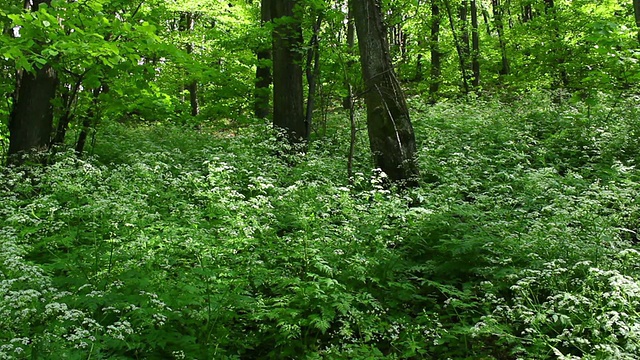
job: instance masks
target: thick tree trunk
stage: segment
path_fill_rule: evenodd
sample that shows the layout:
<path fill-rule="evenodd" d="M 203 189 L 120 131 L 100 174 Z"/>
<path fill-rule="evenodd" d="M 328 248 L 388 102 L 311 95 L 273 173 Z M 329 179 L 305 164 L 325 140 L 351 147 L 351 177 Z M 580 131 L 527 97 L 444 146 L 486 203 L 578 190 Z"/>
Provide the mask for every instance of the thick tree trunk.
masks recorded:
<path fill-rule="evenodd" d="M 408 107 L 392 66 L 386 30 L 384 29 L 379 1 L 373 0 L 351 0 L 349 3 L 353 11 L 356 27 L 363 75 L 365 86 L 365 100 L 367 108 L 367 121 L 370 144 L 376 166 L 386 173 L 391 180 L 401 182 L 408 186 L 416 186 L 419 173 L 416 161 L 416 148 L 415 137 L 409 115 Z"/>
<path fill-rule="evenodd" d="M 284 130 L 289 141 L 294 142 L 308 140 L 310 125 L 305 120 L 304 111 L 302 71 L 302 30 L 299 15 L 293 12 L 298 0 L 272 0 L 271 14 L 274 22 L 273 41 L 273 87 L 274 91 L 273 106 L 273 123 L 275 127 Z"/>
<path fill-rule="evenodd" d="M 431 8 L 432 12 L 431 27 L 430 56 L 431 56 L 430 79 L 431 82 L 429 92 L 430 102 L 434 104 L 437 100 L 437 92 L 438 94 L 441 78 L 441 55 L 439 44 L 440 22 L 441 22 L 440 11 L 438 4 L 438 0 L 431 0 Z"/>
<path fill-rule="evenodd" d="M 480 83 L 480 68 L 479 57 L 480 53 L 479 42 L 478 16 L 478 12 L 476 0 L 471 0 L 471 8 L 472 42 L 472 85 L 474 88 L 478 88 Z"/>
<path fill-rule="evenodd" d="M 256 76 L 254 98 L 254 113 L 256 118 L 263 119 L 268 117 L 270 113 L 269 101 L 270 99 L 270 93 L 269 88 L 272 82 L 271 73 L 271 67 L 269 63 L 271 56 L 270 46 L 265 46 L 257 50 L 257 58 L 258 62 L 256 68 Z M 261 23 L 264 24 L 271 21 L 270 5 L 270 0 L 261 0 Z"/>
<path fill-rule="evenodd" d="M 31 73 L 23 71 L 17 78 L 16 88 L 14 94 L 14 101 L 9 120 L 10 142 L 8 153 L 8 162 L 14 164 L 20 164 L 23 160 L 20 154 L 25 154 L 33 151 L 48 150 L 50 143 L 54 117 L 52 101 L 55 97 L 58 80 L 56 72 L 48 63 Z M 40 4 L 50 4 L 50 0 L 34 0 L 32 7 L 29 2 L 24 3 L 27 9 L 37 10 Z"/>

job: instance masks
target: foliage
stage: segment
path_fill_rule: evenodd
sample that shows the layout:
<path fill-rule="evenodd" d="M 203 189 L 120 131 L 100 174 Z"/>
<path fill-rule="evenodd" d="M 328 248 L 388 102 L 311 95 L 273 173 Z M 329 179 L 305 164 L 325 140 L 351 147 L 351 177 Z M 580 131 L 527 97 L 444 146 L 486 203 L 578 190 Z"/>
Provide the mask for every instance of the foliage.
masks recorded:
<path fill-rule="evenodd" d="M 0 357 L 8 359 L 37 358 L 181 359 L 286 358 L 330 359 L 495 358 L 638 358 L 639 255 L 635 248 L 640 211 L 637 160 L 637 115 L 626 101 L 602 97 L 597 105 L 554 105 L 545 94 L 534 94 L 507 107 L 498 102 L 446 103 L 427 108 L 419 98 L 411 99 L 423 173 L 424 188 L 408 191 L 386 188 L 380 174 L 366 175 L 363 161 L 352 186 L 345 183 L 345 153 L 348 134 L 339 113 L 328 124 L 334 134 L 314 142 L 306 154 L 281 156 L 276 134 L 262 124 L 222 131 L 208 126 L 199 131 L 171 126 L 103 125 L 91 158 L 83 160 L 62 152 L 48 168 L 5 168 L 0 177 L 0 234 L 3 245 L 0 251 Z M 356 158 L 367 159 L 363 149 Z"/>

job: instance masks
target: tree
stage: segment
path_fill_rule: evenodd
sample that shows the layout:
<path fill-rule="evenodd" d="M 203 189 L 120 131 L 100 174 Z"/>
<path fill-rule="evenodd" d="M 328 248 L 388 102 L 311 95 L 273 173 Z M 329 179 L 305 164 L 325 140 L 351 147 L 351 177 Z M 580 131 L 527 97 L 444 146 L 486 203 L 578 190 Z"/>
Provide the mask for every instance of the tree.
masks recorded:
<path fill-rule="evenodd" d="M 391 180 L 400 182 L 410 186 L 416 186 L 419 173 L 415 157 L 416 153 L 415 137 L 409 115 L 407 104 L 392 66 L 386 29 L 384 29 L 379 1 L 375 0 L 351 0 L 348 5 L 352 7 L 357 32 L 361 63 L 365 87 L 365 101 L 367 109 L 367 124 L 371 149 L 376 166 L 386 173 Z"/>
<path fill-rule="evenodd" d="M 440 10 L 438 4 L 438 0 L 431 0 L 431 30 L 430 53 L 431 58 L 430 81 L 431 81 L 429 90 L 431 103 L 435 103 L 440 84 L 441 70 L 441 53 L 439 44 L 440 24 L 441 20 L 440 15 Z"/>
<path fill-rule="evenodd" d="M 297 0 L 272 0 L 271 13 L 274 24 L 273 37 L 273 123 L 275 127 L 285 130 L 289 142 L 297 142 L 304 140 L 308 140 L 310 132 L 310 124 L 305 120 L 303 95 L 302 46 L 303 41 L 300 15 L 296 10 Z"/>
<path fill-rule="evenodd" d="M 640 43 L 640 0 L 633 0 L 633 4 L 635 21 L 636 26 L 638 29 L 637 38 Z"/>
<path fill-rule="evenodd" d="M 23 161 L 18 155 L 36 150 L 48 150 L 53 124 L 53 106 L 52 101 L 55 97 L 58 80 L 57 73 L 48 62 L 31 71 L 20 70 L 17 78 L 17 82 L 13 97 L 13 107 L 11 111 L 9 123 L 10 141 L 8 154 L 10 163 L 18 164 Z M 26 9 L 36 12 L 42 4 L 49 6 L 51 0 L 34 0 L 32 5 L 25 1 Z"/>
<path fill-rule="evenodd" d="M 454 43 L 458 56 L 461 73 L 464 94 L 468 94 L 469 92 L 468 78 L 466 64 L 466 56 L 468 53 L 468 36 L 466 40 L 466 45 L 461 42 L 458 37 L 458 33 L 456 29 L 451 6 L 450 0 L 444 0 L 447 12 L 451 30 L 453 37 Z M 466 21 L 466 8 L 465 10 L 465 23 Z M 465 46 L 467 51 L 465 53 Z"/>
<path fill-rule="evenodd" d="M 254 98 L 254 114 L 256 118 L 264 119 L 270 114 L 269 101 L 270 97 L 269 92 L 269 88 L 272 82 L 270 61 L 271 59 L 271 52 L 270 47 L 260 44 L 256 53 L 257 59 L 256 74 Z M 271 21 L 271 0 L 262 0 L 260 6 L 261 26 Z"/>
<path fill-rule="evenodd" d="M 509 60 L 507 54 L 506 43 L 504 33 L 503 8 L 501 4 L 500 0 L 492 0 L 492 4 L 493 10 L 495 27 L 497 31 L 498 37 L 501 53 L 501 68 L 499 72 L 500 75 L 508 75 L 510 72 L 510 65 Z"/>
<path fill-rule="evenodd" d="M 198 88 L 198 80 L 191 74 L 190 74 L 192 78 L 185 86 L 189 93 L 191 116 L 197 116 L 199 113 Z M 183 33 L 193 33 L 197 16 L 194 12 L 188 11 L 184 11 L 180 13 L 179 26 L 179 31 Z M 186 51 L 189 55 L 193 54 L 194 46 L 190 38 L 186 44 Z"/>
<path fill-rule="evenodd" d="M 477 5 L 476 0 L 471 0 L 471 11 L 472 33 L 472 84 L 474 88 L 479 87 L 480 81 L 480 67 L 479 58 L 480 52 L 479 41 L 478 18 Z"/>

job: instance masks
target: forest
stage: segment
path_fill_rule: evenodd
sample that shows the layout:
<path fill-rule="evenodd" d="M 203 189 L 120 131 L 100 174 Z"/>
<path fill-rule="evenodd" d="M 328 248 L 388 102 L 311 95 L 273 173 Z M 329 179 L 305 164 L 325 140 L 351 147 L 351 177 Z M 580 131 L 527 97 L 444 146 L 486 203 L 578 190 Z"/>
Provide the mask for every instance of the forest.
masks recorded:
<path fill-rule="evenodd" d="M 640 0 L 2 0 L 0 10 L 0 359 L 198 359 L 441 359 L 498 360 L 553 359 L 640 359 L 640 98 Z"/>

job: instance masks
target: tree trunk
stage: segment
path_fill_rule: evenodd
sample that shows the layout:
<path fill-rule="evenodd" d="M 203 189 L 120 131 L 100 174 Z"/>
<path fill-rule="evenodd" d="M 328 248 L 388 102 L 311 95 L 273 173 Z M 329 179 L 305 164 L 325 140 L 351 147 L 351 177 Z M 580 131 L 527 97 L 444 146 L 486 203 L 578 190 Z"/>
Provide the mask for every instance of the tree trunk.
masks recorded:
<path fill-rule="evenodd" d="M 347 17 L 347 47 L 349 54 L 347 62 L 347 66 L 350 70 L 353 64 L 351 57 L 355 43 L 355 29 L 352 11 L 349 7 Z M 343 109 L 351 109 L 353 100 L 353 91 L 351 83 L 348 75 L 345 79 L 345 87 L 347 90 L 347 95 L 343 99 Z"/>
<path fill-rule="evenodd" d="M 271 67 L 269 63 L 271 56 L 270 46 L 263 46 L 256 52 L 258 62 L 256 68 L 256 76 L 254 98 L 254 113 L 256 118 L 263 119 L 267 118 L 270 113 L 270 109 L 269 105 L 270 95 L 269 88 L 272 82 L 271 75 Z M 270 0 L 261 0 L 261 25 L 271 21 L 270 5 Z"/>
<path fill-rule="evenodd" d="M 460 29 L 461 37 L 461 44 L 462 52 L 464 56 L 465 62 L 469 59 L 470 51 L 470 40 L 468 28 L 468 0 L 463 0 L 459 8 Z"/>
<path fill-rule="evenodd" d="M 501 51 L 501 68 L 499 72 L 500 75 L 508 75 L 510 72 L 510 66 L 507 54 L 506 46 L 506 42 L 504 38 L 504 28 L 503 15 L 502 7 L 499 0 L 492 0 L 495 26 L 498 34 L 498 38 Z"/>
<path fill-rule="evenodd" d="M 273 84 L 274 94 L 273 123 L 275 127 L 285 130 L 287 139 L 292 143 L 307 140 L 310 127 L 304 116 L 302 69 L 302 45 L 303 41 L 301 23 L 299 16 L 294 10 L 298 0 L 272 0 L 271 13 L 274 22 L 273 39 Z"/>
<path fill-rule="evenodd" d="M 430 55 L 431 57 L 430 80 L 429 98 L 431 103 L 435 103 L 437 99 L 437 94 L 439 90 L 441 73 L 441 54 L 439 46 L 440 20 L 441 22 L 440 12 L 438 4 L 438 0 L 431 0 L 431 8 L 432 12 L 431 27 Z"/>
<path fill-rule="evenodd" d="M 199 114 L 198 89 L 198 84 L 197 79 L 193 78 L 185 87 L 189 92 L 190 106 L 192 116 L 196 116 Z M 191 12 L 182 12 L 180 18 L 179 31 L 184 32 L 192 32 L 195 27 L 196 15 Z M 187 54 L 193 54 L 193 44 L 190 38 L 186 45 Z"/>
<path fill-rule="evenodd" d="M 450 0 L 444 0 L 446 7 L 454 42 L 455 47 L 457 51 L 461 73 L 464 94 L 468 94 L 469 90 L 467 70 L 465 63 L 466 63 L 465 55 L 457 33 L 451 7 Z"/>
<path fill-rule="evenodd" d="M 636 26 L 638 29 L 638 31 L 637 38 L 640 43 L 640 0 L 633 0 L 634 13 L 635 17 Z"/>
<path fill-rule="evenodd" d="M 480 4 L 481 10 L 482 8 L 482 13 L 485 25 L 487 35 L 490 36 L 492 35 L 491 31 L 491 27 L 489 19 L 489 13 L 487 9 L 482 5 L 482 1 Z"/>
<path fill-rule="evenodd" d="M 308 87 L 308 93 L 305 119 L 308 133 L 304 136 L 309 139 L 312 126 L 313 112 L 315 104 L 316 90 L 316 83 L 320 73 L 320 63 L 319 40 L 319 34 L 323 19 L 323 15 L 322 13 L 317 16 L 317 18 L 313 28 L 313 33 L 307 53 L 306 67 L 305 69 Z"/>
<path fill-rule="evenodd" d="M 82 156 L 91 127 L 92 124 L 95 124 L 97 118 L 98 98 L 102 92 L 108 92 L 108 86 L 103 84 L 103 85 L 99 87 L 92 90 L 92 102 L 87 112 L 84 116 L 82 124 L 82 129 L 79 135 L 76 145 L 75 152 L 78 157 Z"/>
<path fill-rule="evenodd" d="M 393 69 L 387 39 L 387 33 L 384 29 L 379 1 L 373 0 L 350 0 L 349 4 L 352 8 L 356 26 L 363 75 L 365 86 L 365 101 L 367 108 L 367 121 L 370 144 L 375 164 L 379 168 L 386 173 L 391 180 L 399 182 L 407 186 L 416 186 L 419 173 L 416 161 L 416 147 L 415 138 L 405 98 Z"/>
<path fill-rule="evenodd" d="M 526 23 L 532 20 L 533 18 L 533 9 L 531 4 L 527 4 L 523 6 L 522 13 L 522 23 Z"/>
<path fill-rule="evenodd" d="M 35 151 L 48 150 L 50 143 L 54 117 L 52 101 L 55 97 L 58 82 L 57 73 L 49 64 L 45 64 L 34 73 L 23 71 L 17 78 L 16 88 L 14 94 L 14 101 L 9 120 L 10 142 L 8 153 L 8 162 L 12 164 L 19 164 L 24 161 L 20 155 Z M 25 2 L 25 7 L 35 11 L 42 4 L 50 5 L 50 0 L 33 0 L 33 6 L 29 6 L 29 2 Z"/>
<path fill-rule="evenodd" d="M 472 78 L 472 85 L 474 88 L 478 88 L 480 83 L 480 68 L 479 57 L 480 53 L 479 42 L 478 17 L 477 5 L 476 0 L 471 0 L 471 12 L 472 34 Z"/>
<path fill-rule="evenodd" d="M 555 43 L 554 50 L 556 54 L 556 64 L 558 68 L 561 82 L 564 87 L 568 87 L 570 82 L 568 74 L 564 66 L 565 62 L 565 47 L 564 47 L 560 31 L 554 0 L 545 0 L 545 14 L 550 17 L 552 24 L 552 29 L 555 39 Z M 561 84 L 557 84 L 555 86 L 557 87 Z"/>

